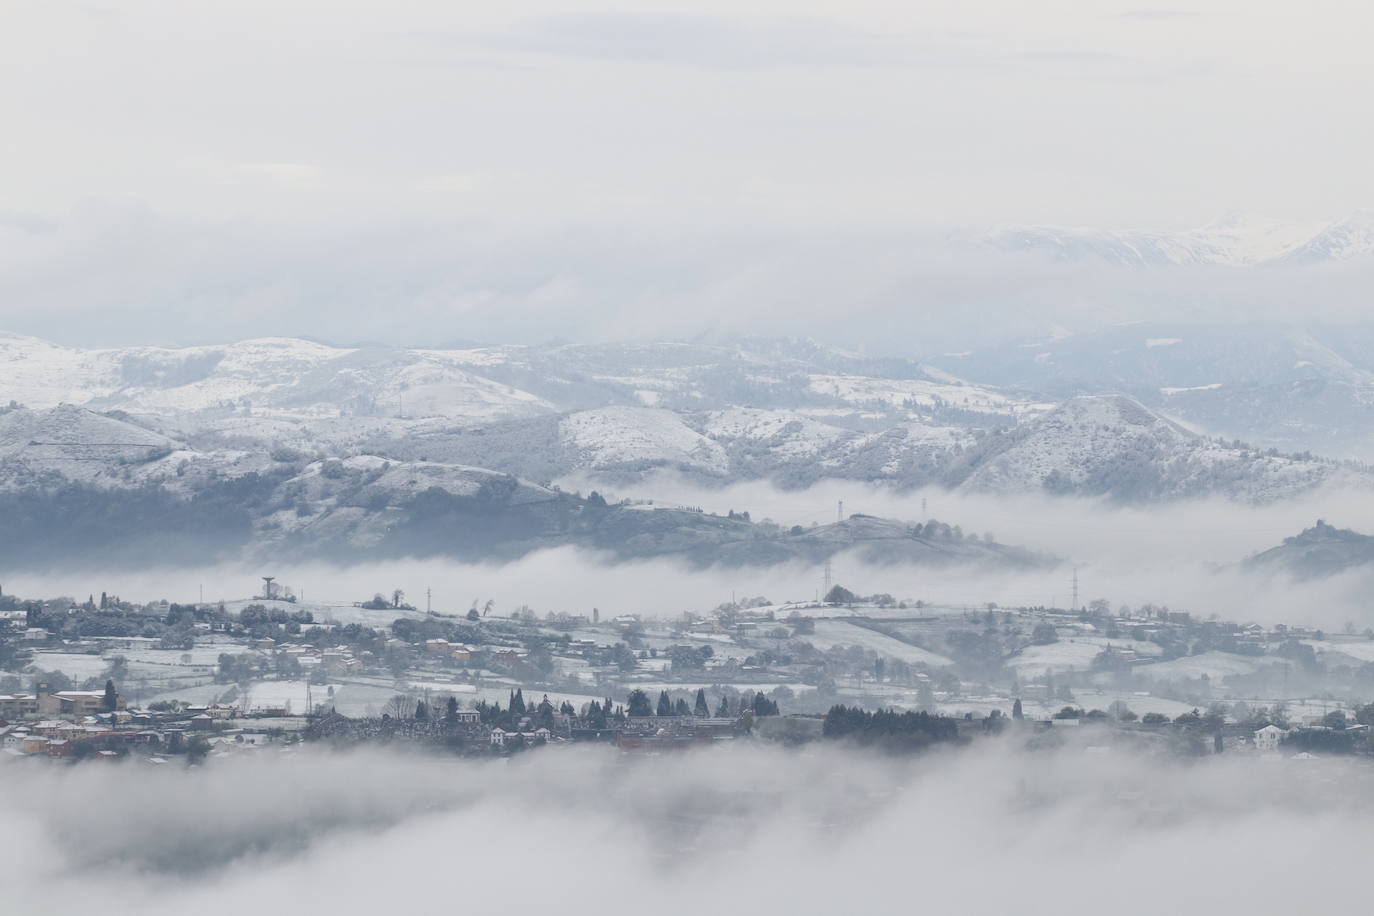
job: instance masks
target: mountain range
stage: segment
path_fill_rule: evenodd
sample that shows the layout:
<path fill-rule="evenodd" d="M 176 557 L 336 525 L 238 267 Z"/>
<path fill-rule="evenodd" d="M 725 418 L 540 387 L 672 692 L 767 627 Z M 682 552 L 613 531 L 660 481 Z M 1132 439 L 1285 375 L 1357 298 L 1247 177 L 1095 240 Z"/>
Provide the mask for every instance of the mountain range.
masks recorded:
<path fill-rule="evenodd" d="M 407 462 L 366 455 L 314 458 L 281 452 L 198 452 L 119 419 L 68 406 L 41 411 L 8 410 L 0 419 L 0 569 L 77 561 L 90 564 L 207 563 L 225 559 L 284 558 L 356 561 L 408 556 L 506 561 L 542 548 L 577 546 L 620 559 L 670 557 L 698 565 L 768 565 L 785 562 L 814 563 L 850 550 L 867 562 L 1028 568 L 1055 565 L 1056 559 L 970 535 L 938 521 L 912 524 L 857 515 L 823 526 L 785 528 L 741 513 L 721 516 L 686 507 L 608 501 L 595 491 L 585 497 L 494 470 L 432 461 Z"/>
<path fill-rule="evenodd" d="M 866 356 L 805 341 L 752 339 L 586 346 L 398 348 L 342 347 L 291 339 L 254 340 L 217 347 L 81 350 L 12 335 L 0 337 L 0 426 L 0 488 L 11 557 L 32 556 L 39 545 L 108 553 L 117 530 L 131 549 L 152 539 L 169 552 L 267 550 L 346 556 L 436 553 L 468 557 L 516 555 L 536 547 L 575 544 L 632 556 L 682 555 L 696 562 L 808 561 L 843 548 L 914 561 L 1040 562 L 960 536 L 934 550 L 899 522 L 850 524 L 819 538 L 742 519 L 719 519 L 686 507 L 625 505 L 566 492 L 559 484 L 608 490 L 670 472 L 707 487 L 761 479 L 791 489 L 829 478 L 992 494 L 1048 493 L 1135 502 L 1218 496 L 1254 504 L 1286 499 L 1328 484 L 1368 486 L 1374 478 L 1363 467 L 1224 440 L 1170 412 L 1130 394 L 1065 394 L 1070 382 L 1043 370 L 1059 356 L 1086 373 L 1092 361 L 1076 358 L 1071 337 L 1011 358 L 972 353 L 937 364 Z M 1185 359 L 1177 366 L 1151 361 L 1164 379 L 1202 370 Z M 1185 340 L 1145 338 L 1146 355 L 1174 352 Z M 999 367 L 1001 384 L 975 384 L 953 370 L 989 375 Z M 1142 366 L 1121 357 L 1122 373 L 1144 376 Z M 1321 357 L 1325 371 L 1343 365 L 1333 354 Z"/>
<path fill-rule="evenodd" d="M 1078 333 L 932 357 L 926 364 L 1000 390 L 1032 391 L 1044 401 L 1058 401 L 1080 395 L 1112 392 L 1128 395 L 1152 409 L 1210 434 L 1289 452 L 1315 452 L 1343 458 L 1374 460 L 1374 331 L 1360 326 L 1241 325 L 1159 320 L 1114 325 Z"/>
<path fill-rule="evenodd" d="M 1207 265 L 1242 266 L 1285 263 L 1310 264 L 1366 257 L 1374 253 L 1374 213 L 1361 211 L 1329 224 L 1294 224 L 1235 212 L 1200 228 L 1178 232 L 1120 229 L 1013 226 L 999 228 L 982 237 L 982 243 L 999 251 L 1037 254 L 1061 261 L 1091 260 L 1112 265 L 1143 268 Z"/>
<path fill-rule="evenodd" d="M 670 470 L 707 485 L 757 479 L 795 488 L 828 478 L 1001 493 L 1045 491 L 1134 500 L 1216 495 L 1253 502 L 1281 499 L 1333 480 L 1361 480 L 1362 472 L 1325 461 L 1219 441 L 1128 394 L 1064 395 L 1053 377 L 1006 378 L 1008 368 L 1045 366 L 1055 355 L 954 359 L 975 372 L 1002 366 L 1001 385 L 974 384 L 946 369 L 909 360 L 872 358 L 807 342 L 753 339 L 620 345 L 435 349 L 345 348 L 289 339 L 254 340 L 220 347 L 84 351 L 13 336 L 0 338 L 1 395 L 15 403 L 0 420 L 0 479 L 14 484 L 52 474 L 79 481 L 138 480 L 175 465 L 183 481 L 269 469 L 285 461 L 355 456 L 481 468 L 548 485 L 573 475 L 611 486 Z M 1142 349 L 1151 355 L 1182 342 L 1146 339 Z M 150 463 L 129 462 L 142 454 L 162 456 Z"/>

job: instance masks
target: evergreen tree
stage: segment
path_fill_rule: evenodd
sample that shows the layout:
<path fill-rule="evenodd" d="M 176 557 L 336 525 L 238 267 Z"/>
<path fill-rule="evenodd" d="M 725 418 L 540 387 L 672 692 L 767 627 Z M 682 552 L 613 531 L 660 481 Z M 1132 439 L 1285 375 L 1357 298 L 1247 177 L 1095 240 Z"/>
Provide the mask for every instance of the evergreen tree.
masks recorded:
<path fill-rule="evenodd" d="M 414 719 L 417 721 L 428 721 L 428 708 L 426 702 L 420 699 L 415 706 Z"/>
<path fill-rule="evenodd" d="M 674 715 L 679 716 L 690 716 L 692 712 L 684 698 L 678 698 L 674 704 Z"/>
<path fill-rule="evenodd" d="M 523 696 L 522 688 L 517 688 L 511 700 L 510 709 L 513 716 L 522 716 L 526 714 L 526 705 Z"/>
<path fill-rule="evenodd" d="M 634 717 L 653 716 L 653 709 L 646 693 L 636 688 L 629 695 L 627 699 L 627 711 L 629 716 Z"/>
<path fill-rule="evenodd" d="M 673 709 L 671 701 L 666 690 L 662 690 L 658 701 L 656 713 L 658 717 L 669 717 L 673 715 Z"/>
<path fill-rule="evenodd" d="M 458 704 L 456 697 L 450 696 L 447 701 L 445 717 L 447 721 L 451 723 L 456 720 L 458 711 Z"/>
<path fill-rule="evenodd" d="M 859 598 L 852 592 L 839 585 L 835 585 L 831 589 L 824 597 L 823 601 L 830 604 L 854 604 Z"/>
<path fill-rule="evenodd" d="M 104 697 L 103 704 L 106 711 L 112 712 L 116 710 L 117 706 L 117 694 L 113 679 L 107 679 L 104 691 Z"/>
<path fill-rule="evenodd" d="M 721 697 L 715 713 L 716 717 L 725 718 L 730 715 L 729 700 L 727 696 L 723 695 Z"/>
<path fill-rule="evenodd" d="M 1012 718 L 1018 720 L 1023 719 L 1023 711 L 1021 699 L 1016 699 L 1013 704 L 1012 711 Z"/>
<path fill-rule="evenodd" d="M 766 697 L 762 692 L 758 692 L 754 696 L 752 707 L 754 714 L 759 717 L 772 715 L 773 716 L 779 715 L 779 708 L 776 702 Z"/>
<path fill-rule="evenodd" d="M 710 713 L 704 688 L 699 688 L 696 697 L 693 714 L 698 717 L 709 717 Z"/>

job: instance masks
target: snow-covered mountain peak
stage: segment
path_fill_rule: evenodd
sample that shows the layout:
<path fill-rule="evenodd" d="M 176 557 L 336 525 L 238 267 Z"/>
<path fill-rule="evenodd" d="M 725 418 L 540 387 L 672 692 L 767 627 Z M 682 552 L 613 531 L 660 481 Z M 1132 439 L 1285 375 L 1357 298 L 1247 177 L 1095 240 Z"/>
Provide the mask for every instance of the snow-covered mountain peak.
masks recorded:
<path fill-rule="evenodd" d="M 1174 232 L 1140 229 L 1072 228 L 1053 226 L 1002 226 L 990 231 L 982 241 L 999 250 L 1037 254 L 1061 261 L 1096 261 L 1120 266 L 1151 267 L 1206 265 L 1241 266 L 1287 261 L 1330 261 L 1374 254 L 1374 216 L 1362 211 L 1330 224 L 1289 222 L 1242 211 L 1231 211 L 1202 227 Z"/>
<path fill-rule="evenodd" d="M 1345 260 L 1374 254 L 1374 211 L 1360 210 L 1341 220 L 1329 225 L 1302 244 L 1294 247 L 1285 256 L 1286 260 L 1311 263 L 1316 262 Z"/>

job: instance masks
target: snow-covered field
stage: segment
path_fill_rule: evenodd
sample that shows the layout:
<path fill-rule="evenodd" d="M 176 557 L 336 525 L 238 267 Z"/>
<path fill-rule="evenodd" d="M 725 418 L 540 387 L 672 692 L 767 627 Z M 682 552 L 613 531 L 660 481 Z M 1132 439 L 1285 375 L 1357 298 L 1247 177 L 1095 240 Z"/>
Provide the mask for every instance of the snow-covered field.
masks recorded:
<path fill-rule="evenodd" d="M 1263 665 L 1283 665 L 1283 660 L 1272 657 L 1250 657 L 1214 651 L 1138 667 L 1134 671 L 1142 677 L 1154 680 L 1196 680 L 1205 675 L 1216 685 L 1220 685 L 1228 676 L 1252 674 Z"/>
<path fill-rule="evenodd" d="M 274 610 L 283 610 L 289 614 L 302 611 L 309 611 L 315 622 L 342 625 L 355 623 L 373 627 L 386 627 L 399 618 L 424 618 L 423 610 L 386 609 L 374 610 L 357 607 L 351 603 L 335 602 L 295 602 L 275 601 L 267 602 L 257 599 L 242 599 L 225 603 L 226 611 L 238 615 L 247 605 L 260 604 Z"/>
<path fill-rule="evenodd" d="M 264 655 L 261 651 L 245 644 L 235 643 L 211 643 L 198 645 L 190 649 L 136 649 L 122 650 L 118 649 L 106 650 L 106 657 L 121 655 L 131 663 L 140 663 L 153 666 L 217 666 L 220 653 Z"/>
<path fill-rule="evenodd" d="M 108 665 L 107 660 L 98 655 L 57 652 L 36 652 L 33 657 L 32 667 L 38 670 L 60 672 L 78 684 L 89 678 L 102 676 L 106 672 Z"/>
<path fill-rule="evenodd" d="M 1042 676 L 1047 670 L 1062 671 L 1088 670 L 1099 653 L 1108 648 L 1130 649 L 1142 656 L 1155 656 L 1161 653 L 1160 647 L 1152 643 L 1126 639 L 1109 639 L 1105 637 L 1075 637 L 1047 645 L 1032 645 L 1024 648 L 1007 662 L 1022 678 Z"/>
<path fill-rule="evenodd" d="M 1305 643 L 1312 646 L 1320 658 L 1327 664 L 1340 663 L 1340 657 L 1347 659 L 1347 664 L 1359 664 L 1374 662 L 1374 640 L 1354 641 L 1330 641 L 1304 640 Z"/>
<path fill-rule="evenodd" d="M 935 653 L 909 644 L 858 625 L 839 620 L 816 620 L 814 634 L 798 637 L 823 650 L 836 646 L 850 646 L 857 645 L 873 651 L 883 657 L 898 659 L 907 663 L 941 667 L 953 664 L 951 660 Z"/>
<path fill-rule="evenodd" d="M 1025 647 L 1020 653 L 1008 660 L 1007 664 L 1022 678 L 1038 677 L 1049 671 L 1062 671 L 1085 670 L 1091 667 L 1092 662 L 1103 649 L 1099 646 L 1085 641 L 1081 642 L 1066 641 L 1040 646 L 1034 645 Z"/>

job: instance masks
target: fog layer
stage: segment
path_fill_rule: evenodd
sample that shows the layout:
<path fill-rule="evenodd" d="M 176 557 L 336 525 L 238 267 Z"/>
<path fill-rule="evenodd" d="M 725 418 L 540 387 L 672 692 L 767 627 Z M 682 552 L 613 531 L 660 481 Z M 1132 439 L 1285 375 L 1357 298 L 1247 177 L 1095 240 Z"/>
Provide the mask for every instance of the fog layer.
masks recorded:
<path fill-rule="evenodd" d="M 1363 898 L 1362 861 L 1369 777 L 1363 766 L 1335 762 L 1216 757 L 1189 764 L 1133 755 L 1085 754 L 1082 746 L 1031 755 L 1010 742 L 935 756 L 886 761 L 828 748 L 797 752 L 743 745 L 662 758 L 626 758 L 605 747 L 536 752 L 512 761 L 470 762 L 358 752 L 212 760 L 201 770 L 128 764 L 26 770 L 26 791 L 8 799 L 8 828 L 0 841 L 0 877 L 12 912 L 194 912 L 211 916 L 252 910 L 340 914 L 446 911 L 612 913 L 697 913 L 707 904 L 743 913 L 909 912 L 913 909 L 968 913 L 1304 912 L 1315 899 L 1346 906 Z"/>
<path fill-rule="evenodd" d="M 988 497 L 928 491 L 907 494 L 845 482 L 828 482 L 805 491 L 783 492 L 763 483 L 704 491 L 665 476 L 611 495 L 651 497 L 723 513 L 731 508 L 786 525 L 833 522 L 842 498 L 846 514 L 858 512 L 918 521 L 925 516 L 1062 558 L 1062 566 L 1029 572 L 864 563 L 852 555 L 839 555 L 832 564 L 834 580 L 861 594 L 888 593 L 898 598 L 956 606 L 1069 606 L 1071 566 L 1077 564 L 1082 604 L 1100 598 L 1134 607 L 1148 603 L 1241 621 L 1304 623 L 1329 628 L 1374 626 L 1374 613 L 1367 601 L 1371 572 L 1356 571 L 1322 580 L 1299 582 L 1242 568 L 1240 561 L 1323 518 L 1338 526 L 1360 527 L 1374 512 L 1374 494 L 1323 490 L 1306 499 L 1259 507 L 1212 501 L 1124 507 L 1092 500 Z M 764 596 L 776 603 L 817 599 L 824 577 L 821 567 L 795 564 L 762 568 L 694 567 L 669 559 L 615 563 L 608 556 L 566 548 L 535 553 L 508 564 L 473 564 L 441 559 L 391 561 L 342 567 L 324 563 L 274 565 L 270 568 L 235 564 L 169 569 L 117 569 L 15 574 L 0 583 L 8 592 L 30 597 L 111 593 L 129 600 L 209 601 L 248 598 L 260 588 L 259 575 L 275 575 L 310 604 L 350 604 L 399 587 L 423 610 L 428 589 L 436 612 L 461 613 L 492 598 L 498 615 L 524 605 L 538 611 L 633 613 L 655 616 L 707 611 L 732 598 Z M 387 624 L 395 614 L 376 611 L 375 625 Z"/>

